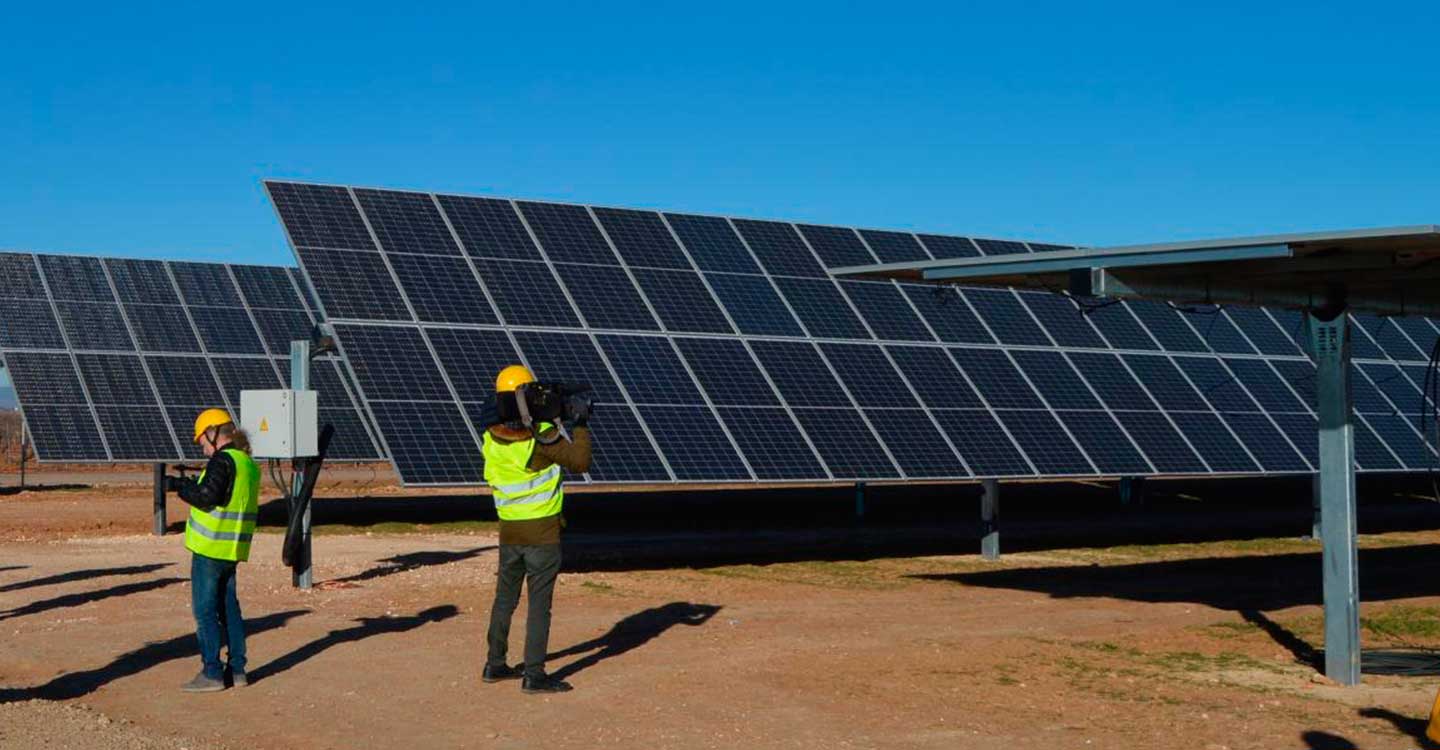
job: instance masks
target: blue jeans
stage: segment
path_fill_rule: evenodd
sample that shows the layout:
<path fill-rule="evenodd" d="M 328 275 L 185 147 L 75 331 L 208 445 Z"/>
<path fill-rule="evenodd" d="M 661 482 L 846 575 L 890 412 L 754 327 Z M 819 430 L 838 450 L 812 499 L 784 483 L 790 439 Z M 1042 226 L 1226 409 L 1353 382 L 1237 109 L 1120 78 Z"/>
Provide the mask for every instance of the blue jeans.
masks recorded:
<path fill-rule="evenodd" d="M 222 632 L 228 648 L 228 662 L 232 672 L 245 672 L 246 656 L 244 624 L 236 592 L 236 562 L 219 560 L 192 553 L 191 581 L 192 609 L 197 625 L 197 636 L 205 677 L 222 680 L 224 667 L 220 660 Z"/>

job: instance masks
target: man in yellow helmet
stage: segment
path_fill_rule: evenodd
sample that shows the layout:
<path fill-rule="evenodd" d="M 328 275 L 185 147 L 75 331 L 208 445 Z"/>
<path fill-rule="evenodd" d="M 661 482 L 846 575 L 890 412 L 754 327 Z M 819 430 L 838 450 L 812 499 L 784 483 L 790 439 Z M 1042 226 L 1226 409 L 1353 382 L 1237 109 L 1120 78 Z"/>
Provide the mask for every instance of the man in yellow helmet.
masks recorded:
<path fill-rule="evenodd" d="M 247 561 L 258 514 L 260 471 L 250 455 L 248 439 L 225 410 L 208 409 L 199 415 L 194 426 L 194 440 L 209 459 L 198 480 L 167 476 L 164 489 L 176 492 L 191 508 L 186 527 L 185 544 L 192 553 L 191 579 L 192 603 L 203 670 L 181 689 L 187 692 L 211 692 L 225 690 L 225 667 L 220 660 L 222 637 L 227 647 L 228 669 L 234 687 L 247 686 L 245 632 L 236 589 L 237 563 Z"/>
<path fill-rule="evenodd" d="M 569 440 L 563 439 L 557 425 L 541 422 L 532 429 L 513 422 L 489 426 L 484 436 L 484 477 L 489 484 L 500 521 L 500 546 L 496 588 L 488 632 L 488 655 L 481 679 L 486 683 L 522 677 L 521 688 L 525 693 L 554 693 L 572 690 L 567 682 L 545 674 L 544 664 L 548 646 L 553 590 L 561 564 L 560 536 L 563 525 L 563 469 L 580 474 L 588 470 L 591 456 L 590 430 L 584 425 L 588 412 L 580 413 Z M 523 669 L 507 665 L 508 639 L 512 615 L 518 604 L 522 580 L 529 594 Z M 519 364 L 502 369 L 496 380 L 497 402 L 517 399 L 517 388 L 536 382 L 532 372 Z"/>

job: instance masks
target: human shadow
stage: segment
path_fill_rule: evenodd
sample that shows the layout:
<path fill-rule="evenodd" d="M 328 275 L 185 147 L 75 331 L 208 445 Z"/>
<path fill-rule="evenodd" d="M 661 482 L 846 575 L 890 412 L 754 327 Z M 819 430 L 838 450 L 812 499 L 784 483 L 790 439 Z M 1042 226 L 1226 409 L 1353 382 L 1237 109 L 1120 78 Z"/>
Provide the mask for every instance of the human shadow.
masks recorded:
<path fill-rule="evenodd" d="M 672 627 L 679 625 L 700 626 L 722 609 L 720 605 L 698 604 L 687 602 L 672 602 L 661 606 L 644 610 L 628 616 L 618 622 L 606 633 L 596 638 L 548 655 L 547 661 L 588 652 L 591 653 L 554 671 L 554 676 L 563 679 L 610 658 L 629 652 L 656 638 Z"/>
<path fill-rule="evenodd" d="M 249 678 L 253 682 L 276 675 L 300 664 L 337 645 L 358 641 L 375 636 L 409 631 L 430 623 L 439 622 L 458 615 L 458 609 L 452 605 L 443 605 L 424 610 L 413 616 L 366 618 L 355 618 L 359 625 L 339 630 L 332 630 L 325 636 L 289 652 L 248 673 Z"/>
<path fill-rule="evenodd" d="M 1371 707 L 1359 710 L 1359 715 L 1368 718 L 1378 718 L 1389 722 L 1399 731 L 1411 738 L 1416 743 L 1417 747 L 1433 750 L 1440 747 L 1440 743 L 1435 743 L 1427 737 L 1428 718 L 1417 718 L 1400 714 L 1387 709 Z"/>
<path fill-rule="evenodd" d="M 35 602 L 0 613 L 0 621 L 35 614 L 52 610 L 78 606 L 110 598 L 125 596 L 166 587 L 189 580 L 184 578 L 170 577 L 120 585 L 105 589 L 69 594 Z"/>
<path fill-rule="evenodd" d="M 1288 650 L 1294 657 L 1296 662 L 1322 672 L 1323 664 L 1323 651 L 1315 648 L 1313 645 L 1259 611 L 1254 609 L 1241 609 L 1240 613 L 1243 619 L 1261 629 L 1278 644 Z"/>
<path fill-rule="evenodd" d="M 83 696 L 115 680 L 134 675 L 165 662 L 190 657 L 198 657 L 198 644 L 195 633 L 191 632 L 162 641 L 152 642 L 117 657 L 108 664 L 95 669 L 61 675 L 42 685 L 29 688 L 14 688 L 0 689 L 0 703 L 33 699 L 68 700 Z M 246 620 L 247 637 L 284 626 L 293 618 L 306 614 L 310 610 L 291 610 Z"/>
<path fill-rule="evenodd" d="M 4 585 L 0 587 L 0 593 L 103 577 L 133 575 L 151 572 L 174 565 L 172 563 L 158 563 L 152 564 L 106 568 L 78 570 Z M 8 570 L 13 568 L 0 568 L 0 571 Z M 28 566 L 17 566 L 21 568 Z"/>
<path fill-rule="evenodd" d="M 16 570 L 28 569 L 31 566 L 20 565 L 18 566 L 0 566 L 0 572 L 6 572 Z"/>
<path fill-rule="evenodd" d="M 1301 733 L 1301 739 L 1306 743 L 1305 747 L 1309 750 L 1358 750 L 1358 746 L 1345 737 L 1318 730 L 1309 730 Z"/>
<path fill-rule="evenodd" d="M 379 565 L 357 574 L 331 580 L 334 583 L 353 583 L 376 579 L 425 567 L 439 565 L 474 558 L 485 552 L 497 549 L 494 544 L 456 552 L 444 551 L 426 551 L 402 554 L 378 560 Z"/>

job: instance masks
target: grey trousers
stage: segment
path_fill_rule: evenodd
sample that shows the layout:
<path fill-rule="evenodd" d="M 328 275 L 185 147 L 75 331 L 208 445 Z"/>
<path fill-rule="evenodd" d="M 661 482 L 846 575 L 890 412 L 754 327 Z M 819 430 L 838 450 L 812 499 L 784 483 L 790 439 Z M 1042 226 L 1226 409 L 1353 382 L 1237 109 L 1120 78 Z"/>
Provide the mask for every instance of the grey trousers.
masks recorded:
<path fill-rule="evenodd" d="M 561 565 L 561 545 L 500 545 L 495 595 L 488 632 L 488 649 L 487 664 L 499 667 L 507 664 L 508 640 L 512 617 L 518 604 L 522 581 L 526 581 L 528 602 L 524 659 L 524 674 L 534 677 L 543 674 L 548 645 L 554 585 Z"/>

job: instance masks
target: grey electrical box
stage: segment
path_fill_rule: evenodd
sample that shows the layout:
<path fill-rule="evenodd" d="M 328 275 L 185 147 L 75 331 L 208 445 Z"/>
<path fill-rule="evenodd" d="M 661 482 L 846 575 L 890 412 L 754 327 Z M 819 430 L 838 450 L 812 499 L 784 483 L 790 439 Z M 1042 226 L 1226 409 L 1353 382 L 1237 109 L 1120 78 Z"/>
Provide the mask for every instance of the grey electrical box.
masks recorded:
<path fill-rule="evenodd" d="M 254 458 L 292 459 L 315 456 L 318 452 L 318 400 L 316 391 L 274 390 L 247 390 L 241 392 L 241 426 L 249 437 Z"/>

